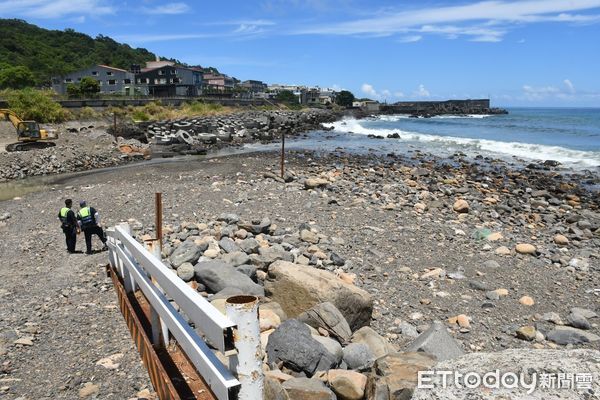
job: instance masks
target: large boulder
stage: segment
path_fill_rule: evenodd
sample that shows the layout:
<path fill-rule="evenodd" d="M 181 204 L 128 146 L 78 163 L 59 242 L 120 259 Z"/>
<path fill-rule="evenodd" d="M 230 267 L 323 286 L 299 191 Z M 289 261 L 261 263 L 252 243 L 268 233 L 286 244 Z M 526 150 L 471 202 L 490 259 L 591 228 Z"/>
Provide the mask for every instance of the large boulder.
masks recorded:
<path fill-rule="evenodd" d="M 216 293 L 221 291 L 226 288 L 238 288 L 243 294 L 259 296 L 264 296 L 264 289 L 259 285 L 255 283 L 246 275 L 235 268 L 231 265 L 221 261 L 214 260 L 200 262 L 194 266 L 195 275 L 198 281 L 204 284 L 211 292 Z"/>
<path fill-rule="evenodd" d="M 324 302 L 331 302 L 341 313 L 345 318 L 352 331 L 370 324 L 373 307 L 372 297 L 365 291 L 353 285 L 346 283 L 330 272 L 279 260 L 271 264 L 268 270 L 268 278 L 265 282 L 265 288 L 273 300 L 279 303 L 289 317 L 296 317 L 317 304 Z"/>
<path fill-rule="evenodd" d="M 330 302 L 325 302 L 316 305 L 299 316 L 298 319 L 316 329 L 321 328 L 325 329 L 332 336 L 337 338 L 342 343 L 349 342 L 352 332 L 346 320 L 339 310 Z"/>
<path fill-rule="evenodd" d="M 343 361 L 345 362 L 349 369 L 364 371 L 370 368 L 373 364 L 376 359 L 374 355 L 370 349 L 366 344 L 362 343 L 351 343 L 343 349 Z"/>
<path fill-rule="evenodd" d="M 547 339 L 561 345 L 575 344 L 582 344 L 590 342 L 595 342 L 600 341 L 600 336 L 594 334 L 590 332 L 572 327 L 566 326 L 557 326 L 545 335 Z"/>
<path fill-rule="evenodd" d="M 340 370 L 330 370 L 327 375 L 327 379 L 331 387 L 341 400 L 360 400 L 364 398 L 365 390 L 367 381 L 367 377 L 364 375 L 354 371 Z"/>
<path fill-rule="evenodd" d="M 337 361 L 333 355 L 319 342 L 312 337 L 310 330 L 305 324 L 297 320 L 292 319 L 284 322 L 272 333 L 269 335 L 266 350 L 268 361 L 271 365 L 275 365 L 282 361 L 285 367 L 297 372 L 303 372 L 310 377 L 317 371 L 325 371 L 337 366 Z"/>
<path fill-rule="evenodd" d="M 418 371 L 430 370 L 436 363 L 434 356 L 428 354 L 417 352 L 406 352 L 404 353 L 391 353 L 378 359 L 375 364 L 375 371 L 380 378 L 378 378 L 379 384 L 387 388 L 382 391 L 388 393 L 389 399 L 410 399 L 413 392 L 418 383 Z"/>
<path fill-rule="evenodd" d="M 208 243 L 197 244 L 191 240 L 186 240 L 179 246 L 174 250 L 169 259 L 170 263 L 174 268 L 178 268 L 182 264 L 187 262 L 192 264 L 196 263 L 202 254 L 208 247 Z"/>
<path fill-rule="evenodd" d="M 265 376 L 263 391 L 263 400 L 290 400 L 288 394 L 277 379 L 267 376 Z"/>
<path fill-rule="evenodd" d="M 286 391 L 290 399 L 297 400 L 336 400 L 336 396 L 324 383 L 317 379 L 299 378 L 293 378 L 284 382 L 282 385 Z"/>
<path fill-rule="evenodd" d="M 398 350 L 386 339 L 373 330 L 372 328 L 365 326 L 356 331 L 352 336 L 352 343 L 363 343 L 367 345 L 376 358 L 382 357 L 390 353 Z"/>
<path fill-rule="evenodd" d="M 443 361 L 435 366 L 435 371 L 452 371 L 453 375 L 445 376 L 447 385 L 442 385 L 442 374 L 429 375 L 424 378 L 433 378 L 431 382 L 426 382 L 434 387 L 422 387 L 415 389 L 412 400 L 435 400 L 439 399 L 452 400 L 472 399 L 483 400 L 510 399 L 544 400 L 549 399 L 576 400 L 588 398 L 583 393 L 600 393 L 600 351 L 587 349 L 567 350 L 539 350 L 520 348 L 491 353 L 470 353 L 455 359 Z M 509 387 L 502 385 L 498 388 L 486 388 L 484 384 L 471 389 L 464 386 L 464 380 L 458 380 L 459 388 L 455 383 L 455 377 L 469 373 L 478 373 L 481 378 L 487 373 L 500 371 L 500 382 L 504 374 L 511 373 L 515 374 L 519 380 L 530 384 L 532 380 L 537 379 L 533 392 L 528 393 L 528 387 L 520 384 Z M 591 380 L 584 384 L 573 382 L 573 388 L 559 387 L 557 377 L 570 371 L 574 374 L 589 374 Z M 554 379 L 553 387 L 541 387 L 543 375 Z M 486 380 L 492 384 L 498 381 L 494 378 Z M 512 382 L 509 374 L 507 382 Z"/>
<path fill-rule="evenodd" d="M 177 273 L 178 277 L 187 282 L 193 279 L 194 277 L 194 268 L 192 264 L 187 262 L 182 264 L 177 268 Z"/>

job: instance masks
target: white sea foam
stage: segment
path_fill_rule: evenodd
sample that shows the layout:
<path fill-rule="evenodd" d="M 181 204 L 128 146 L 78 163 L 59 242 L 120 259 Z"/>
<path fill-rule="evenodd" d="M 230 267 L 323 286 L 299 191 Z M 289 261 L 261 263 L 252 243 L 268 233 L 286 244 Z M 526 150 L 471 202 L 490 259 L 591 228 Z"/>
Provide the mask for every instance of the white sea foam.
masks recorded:
<path fill-rule="evenodd" d="M 470 114 L 466 115 L 436 115 L 429 118 L 436 119 L 480 119 L 490 117 L 493 115 L 485 114 Z M 383 121 L 393 122 L 398 121 L 404 119 L 415 118 L 408 114 L 397 114 L 393 115 L 383 115 L 375 117 L 375 119 Z"/>
<path fill-rule="evenodd" d="M 536 144 L 515 142 L 505 142 L 492 140 L 445 136 L 406 131 L 395 129 L 374 129 L 363 126 L 360 121 L 352 118 L 323 125 L 334 128 L 337 132 L 349 132 L 360 135 L 373 135 L 386 137 L 390 134 L 395 133 L 399 134 L 401 141 L 411 142 L 411 144 L 421 145 L 428 147 L 424 150 L 435 153 L 436 151 L 455 151 L 459 150 L 471 155 L 492 153 L 497 156 L 514 156 L 525 159 L 538 160 L 554 160 L 577 167 L 583 168 L 596 167 L 600 166 L 600 152 L 574 150 L 558 146 L 552 146 Z"/>

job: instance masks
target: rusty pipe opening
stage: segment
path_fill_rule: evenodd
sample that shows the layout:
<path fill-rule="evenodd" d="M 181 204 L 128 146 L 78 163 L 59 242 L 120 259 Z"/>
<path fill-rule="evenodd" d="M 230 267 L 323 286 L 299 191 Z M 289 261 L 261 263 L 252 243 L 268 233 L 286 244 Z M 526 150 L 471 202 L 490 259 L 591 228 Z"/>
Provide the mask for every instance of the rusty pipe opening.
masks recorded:
<path fill-rule="evenodd" d="M 256 296 L 246 295 L 235 295 L 237 296 L 232 296 L 228 298 L 227 297 L 226 303 L 231 304 L 243 305 L 248 304 L 252 304 L 258 301 L 258 299 Z"/>

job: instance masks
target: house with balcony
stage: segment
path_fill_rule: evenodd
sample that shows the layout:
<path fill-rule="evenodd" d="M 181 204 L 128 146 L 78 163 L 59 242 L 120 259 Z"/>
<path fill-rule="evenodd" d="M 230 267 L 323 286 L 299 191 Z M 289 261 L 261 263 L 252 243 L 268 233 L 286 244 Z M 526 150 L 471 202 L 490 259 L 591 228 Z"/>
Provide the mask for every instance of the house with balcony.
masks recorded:
<path fill-rule="evenodd" d="M 217 92 L 228 93 L 232 92 L 235 85 L 234 78 L 227 76 L 229 75 L 221 74 L 210 73 L 204 74 L 203 81 L 203 87 L 206 92 L 212 93 Z"/>
<path fill-rule="evenodd" d="M 261 81 L 255 80 L 248 80 L 241 82 L 238 86 L 242 89 L 249 92 L 254 93 L 261 93 L 265 92 L 267 88 L 267 84 Z"/>
<path fill-rule="evenodd" d="M 155 61 L 147 63 L 146 68 L 142 68 L 135 78 L 136 89 L 143 95 L 155 97 L 192 97 L 199 96 L 202 92 L 203 75 L 200 69 L 184 67 L 168 61 Z"/>
<path fill-rule="evenodd" d="M 98 81 L 100 86 L 100 94 L 114 94 L 133 95 L 134 74 L 126 70 L 105 65 L 93 65 L 91 67 L 62 76 L 52 78 L 52 87 L 55 92 L 60 95 L 65 95 L 67 92 L 67 87 L 72 84 L 79 84 L 84 77 L 89 77 Z"/>

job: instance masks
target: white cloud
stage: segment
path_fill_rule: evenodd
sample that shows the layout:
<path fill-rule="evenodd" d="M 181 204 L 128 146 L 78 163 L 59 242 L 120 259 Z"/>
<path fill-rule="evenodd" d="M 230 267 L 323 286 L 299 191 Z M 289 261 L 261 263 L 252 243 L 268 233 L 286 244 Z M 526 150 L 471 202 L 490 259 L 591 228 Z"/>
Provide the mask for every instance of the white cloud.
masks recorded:
<path fill-rule="evenodd" d="M 200 33 L 198 34 L 138 34 L 118 35 L 113 38 L 118 41 L 134 43 L 145 43 L 167 41 L 200 39 L 213 38 L 217 37 L 217 35 L 205 34 Z"/>
<path fill-rule="evenodd" d="M 573 94 L 575 93 L 575 89 L 572 83 L 569 79 L 566 79 L 563 81 L 565 85 L 566 86 L 568 91 Z"/>
<path fill-rule="evenodd" d="M 203 25 L 235 25 L 233 26 L 242 25 L 265 26 L 271 26 L 277 24 L 273 21 L 264 19 L 245 19 L 241 20 L 230 20 L 211 22 Z"/>
<path fill-rule="evenodd" d="M 417 90 L 414 92 L 413 93 L 414 96 L 423 98 L 426 97 L 430 97 L 431 95 L 429 91 L 427 90 L 423 84 L 420 84 Z"/>
<path fill-rule="evenodd" d="M 154 7 L 143 7 L 142 11 L 147 14 L 166 15 L 171 15 L 182 14 L 190 11 L 190 7 L 186 3 L 180 2 L 175 2 L 177 3 L 172 3 L 161 5 Z"/>
<path fill-rule="evenodd" d="M 379 91 L 374 88 L 372 84 L 364 83 L 361 87 L 361 92 L 369 97 L 373 99 L 384 101 L 390 100 L 394 98 L 399 98 L 404 97 L 404 93 L 397 91 L 393 92 L 388 89 L 384 89 Z"/>
<path fill-rule="evenodd" d="M 363 85 L 362 83 L 361 90 L 362 92 L 367 95 L 376 98 L 380 96 L 378 94 L 372 85 L 365 83 Z"/>
<path fill-rule="evenodd" d="M 420 35 L 409 35 L 411 36 L 407 36 L 401 37 L 398 41 L 402 43 L 413 43 L 422 40 L 422 36 Z"/>
<path fill-rule="evenodd" d="M 416 9 L 403 11 L 380 13 L 373 17 L 300 29 L 295 33 L 312 34 L 355 35 L 373 35 L 423 33 L 441 34 L 447 38 L 452 39 L 461 36 L 467 36 L 473 41 L 497 42 L 501 40 L 511 26 L 518 24 L 546 22 L 591 23 L 600 21 L 600 14 L 589 15 L 571 14 L 570 12 L 597 10 L 600 6 L 600 0 L 540 0 L 508 1 L 496 0 L 494 1 L 480 1 L 476 3 Z M 449 24 L 452 29 L 447 29 Z"/>
<path fill-rule="evenodd" d="M 535 87 L 530 85 L 523 85 L 523 95 L 526 100 L 534 101 L 541 100 L 552 99 L 571 100 L 576 99 L 577 94 L 583 97 L 593 97 L 598 95 L 594 92 L 584 92 L 578 93 L 569 78 L 562 81 L 563 86 L 557 86 L 551 85 Z"/>
<path fill-rule="evenodd" d="M 61 18 L 69 16 L 99 16 L 115 13 L 115 8 L 109 4 L 104 0 L 81 0 L 77 1 L 65 0 L 9 0 L 0 2 L 0 14 L 2 17 L 9 16 L 17 16 L 37 18 L 52 19 Z"/>

